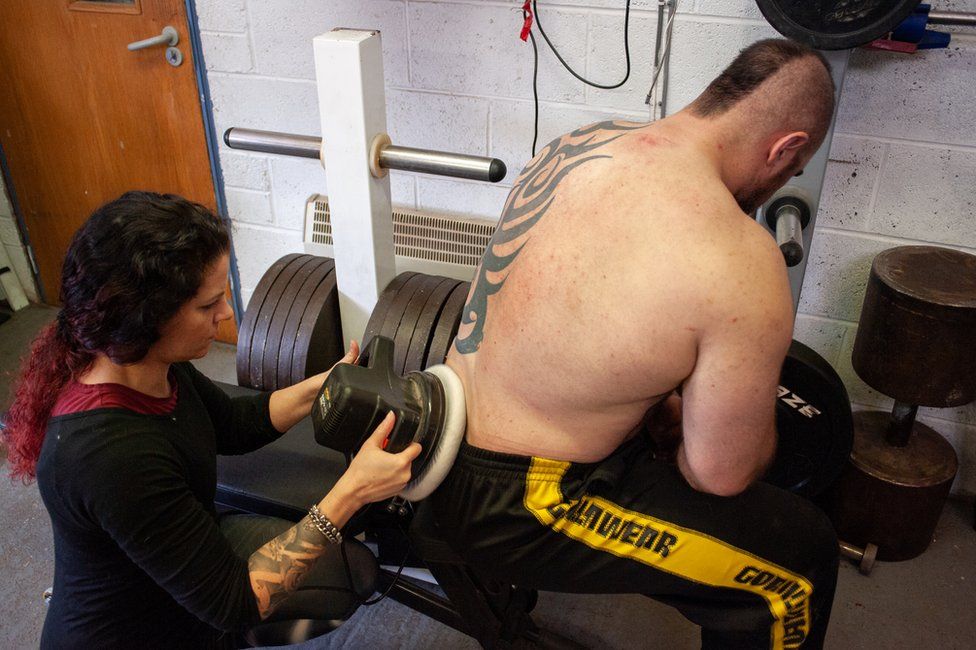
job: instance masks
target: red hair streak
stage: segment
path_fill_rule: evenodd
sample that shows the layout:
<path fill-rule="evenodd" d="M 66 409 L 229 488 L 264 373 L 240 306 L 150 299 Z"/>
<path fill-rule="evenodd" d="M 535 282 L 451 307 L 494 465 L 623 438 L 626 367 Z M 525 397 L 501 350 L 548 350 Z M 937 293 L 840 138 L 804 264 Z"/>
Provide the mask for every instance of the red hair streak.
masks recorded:
<path fill-rule="evenodd" d="M 6 447 L 12 477 L 28 482 L 35 478 L 37 464 L 51 411 L 62 389 L 75 373 L 86 369 L 91 363 L 92 357 L 89 353 L 72 350 L 58 333 L 58 324 L 56 320 L 44 328 L 33 342 L 30 354 L 23 360 L 19 378 L 15 384 L 14 399 L 6 417 L 3 440 Z"/>

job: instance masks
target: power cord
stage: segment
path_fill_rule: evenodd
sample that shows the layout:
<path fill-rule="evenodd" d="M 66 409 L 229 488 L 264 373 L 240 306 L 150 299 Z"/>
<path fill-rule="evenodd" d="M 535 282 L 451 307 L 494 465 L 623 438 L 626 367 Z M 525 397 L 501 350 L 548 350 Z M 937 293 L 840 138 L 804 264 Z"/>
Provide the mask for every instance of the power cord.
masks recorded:
<path fill-rule="evenodd" d="M 540 33 L 561 64 L 576 78 L 589 86 L 601 89 L 615 89 L 624 85 L 629 78 L 631 70 L 631 65 L 629 47 L 629 21 L 631 0 L 626 0 L 624 28 L 624 46 L 626 65 L 626 70 L 623 78 L 619 83 L 603 85 L 589 80 L 583 77 L 573 70 L 563 58 L 551 41 L 542 26 L 539 16 L 537 5 L 537 0 L 533 0 L 532 4 L 535 17 L 535 21 Z"/>
<path fill-rule="evenodd" d="M 532 31 L 528 30 L 528 35 L 530 39 L 533 50 L 533 81 L 532 85 L 533 91 L 534 108 L 533 137 L 531 150 L 533 159 L 535 156 L 538 137 L 539 109 L 538 84 L 538 49 L 535 37 Z M 524 20 L 528 21 L 531 15 L 524 7 L 522 11 Z"/>
<path fill-rule="evenodd" d="M 563 58 L 546 33 L 541 23 L 537 6 L 537 0 L 532 0 L 532 13 L 526 11 L 527 3 L 523 8 L 523 19 L 529 21 L 534 16 L 535 23 L 540 33 L 560 63 L 577 79 L 585 84 L 595 88 L 611 90 L 623 86 L 629 78 L 631 71 L 631 63 L 629 45 L 629 21 L 631 0 L 626 0 L 624 26 L 624 47 L 626 67 L 625 74 L 622 80 L 614 84 L 600 84 L 587 79 L 576 72 Z M 528 34 L 531 41 L 534 59 L 533 68 L 533 85 L 534 119 L 532 149 L 532 157 L 535 157 L 538 138 L 539 108 L 538 85 L 538 47 L 533 33 L 529 29 Z"/>
<path fill-rule="evenodd" d="M 399 567 L 392 580 L 384 592 L 378 596 L 364 600 L 360 599 L 360 604 L 364 606 L 372 606 L 382 601 L 387 597 L 399 580 L 405 567 L 406 562 L 410 555 L 411 549 L 408 542 L 408 547 L 402 559 Z M 340 544 L 340 550 L 349 589 L 355 595 L 355 582 L 353 577 L 345 543 Z M 403 534 L 405 538 L 409 539 L 406 531 L 398 522 L 397 526 Z M 412 512 L 412 504 L 406 502 L 407 505 Z"/>

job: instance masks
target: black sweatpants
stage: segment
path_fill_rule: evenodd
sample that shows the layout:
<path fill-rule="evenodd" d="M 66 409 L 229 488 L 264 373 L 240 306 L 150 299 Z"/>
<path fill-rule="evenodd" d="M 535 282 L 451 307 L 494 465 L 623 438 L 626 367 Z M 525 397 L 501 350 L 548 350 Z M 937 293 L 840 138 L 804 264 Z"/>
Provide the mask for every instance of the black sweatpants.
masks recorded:
<path fill-rule="evenodd" d="M 640 593 L 671 605 L 701 627 L 704 648 L 822 648 L 831 609 L 838 569 L 838 546 L 833 528 L 822 512 L 801 497 L 760 482 L 736 497 L 720 497 L 694 491 L 674 466 L 655 459 L 645 438 L 634 438 L 600 463 L 582 464 L 491 452 L 464 444 L 447 479 L 428 500 L 445 540 L 478 572 L 528 588 L 573 593 Z"/>

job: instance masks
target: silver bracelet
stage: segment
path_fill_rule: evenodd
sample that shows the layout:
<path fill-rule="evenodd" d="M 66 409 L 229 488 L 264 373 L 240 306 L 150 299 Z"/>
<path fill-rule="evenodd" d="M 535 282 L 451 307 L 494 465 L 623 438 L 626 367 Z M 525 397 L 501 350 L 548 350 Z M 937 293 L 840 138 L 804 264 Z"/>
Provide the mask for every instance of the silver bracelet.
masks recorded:
<path fill-rule="evenodd" d="M 338 528 L 326 517 L 321 512 L 316 504 L 311 506 L 308 515 L 312 526 L 316 529 L 332 544 L 342 544 L 342 535 Z"/>

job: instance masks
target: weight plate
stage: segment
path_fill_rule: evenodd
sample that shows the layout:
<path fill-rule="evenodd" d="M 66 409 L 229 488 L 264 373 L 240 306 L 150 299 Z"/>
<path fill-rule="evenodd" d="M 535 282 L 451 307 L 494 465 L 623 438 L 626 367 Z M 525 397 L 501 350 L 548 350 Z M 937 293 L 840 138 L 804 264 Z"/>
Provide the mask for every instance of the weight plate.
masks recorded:
<path fill-rule="evenodd" d="M 269 390 L 263 375 L 263 359 L 264 353 L 269 343 L 268 334 L 271 320 L 283 293 L 288 284 L 297 272 L 314 257 L 309 255 L 300 255 L 285 267 L 272 284 L 268 291 L 254 326 L 250 347 L 250 357 L 248 367 L 251 386 L 259 390 Z"/>
<path fill-rule="evenodd" d="M 297 296 L 307 279 L 320 267 L 327 262 L 326 258 L 318 257 L 312 257 L 296 272 L 286 286 L 271 318 L 261 362 L 265 390 L 275 390 L 285 386 L 278 383 L 277 372 L 282 342 L 283 331 L 287 318 L 295 304 Z"/>
<path fill-rule="evenodd" d="M 295 343 L 301 321 L 308 307 L 313 293 L 329 274 L 334 272 L 334 261 L 330 258 L 321 258 L 325 261 L 306 279 L 291 305 L 281 336 L 281 343 L 278 354 L 276 377 L 278 387 L 286 387 L 298 382 L 298 378 L 292 376 L 292 362 Z"/>
<path fill-rule="evenodd" d="M 326 276 L 313 293 L 300 323 L 293 350 L 291 376 L 292 382 L 298 382 L 314 374 L 327 370 L 343 356 L 343 347 L 335 272 L 333 270 Z"/>
<path fill-rule="evenodd" d="M 404 373 L 423 370 L 425 366 L 424 362 L 429 351 L 436 324 L 443 310 L 445 302 L 452 292 L 461 282 L 455 279 L 443 278 L 442 282 L 432 291 L 419 318 L 407 351 L 406 361 L 403 369 Z"/>
<path fill-rule="evenodd" d="M 767 21 L 784 36 L 806 44 L 816 49 L 837 50 L 858 47 L 884 36 L 909 16 L 918 4 L 919 0 L 836 0 L 757 0 L 757 4 Z"/>
<path fill-rule="evenodd" d="M 391 340 L 395 340 L 396 332 L 403 317 L 406 307 L 416 290 L 422 286 L 425 281 L 429 276 L 422 274 L 416 274 L 405 282 L 391 302 L 384 319 L 379 334 Z"/>
<path fill-rule="evenodd" d="M 404 272 L 394 278 L 382 292 L 369 318 L 361 343 L 361 348 L 365 349 L 373 337 L 379 334 L 382 328 L 387 311 L 405 282 L 417 274 L 413 272 Z"/>
<path fill-rule="evenodd" d="M 464 281 L 454 289 L 445 303 L 444 307 L 435 327 L 430 347 L 424 367 L 444 363 L 460 324 L 462 313 L 470 287 L 470 283 Z"/>
<path fill-rule="evenodd" d="M 765 477 L 765 481 L 807 497 L 814 497 L 822 493 L 839 478 L 851 453 L 853 441 L 853 419 L 850 401 L 843 383 L 829 363 L 813 350 L 794 340 L 783 364 L 776 406 L 776 423 L 778 434 L 778 448 L 773 464 Z"/>
<path fill-rule="evenodd" d="M 255 323 L 268 291 L 282 270 L 295 259 L 301 255 L 296 253 L 283 256 L 270 267 L 261 278 L 250 299 L 239 329 L 236 353 L 236 364 L 238 385 L 250 387 L 249 369 L 251 341 Z"/>
<path fill-rule="evenodd" d="M 413 295 L 407 304 L 393 339 L 395 347 L 394 362 L 393 369 L 398 374 L 403 375 L 409 347 L 420 319 L 423 314 L 424 308 L 430 298 L 432 293 L 446 278 L 435 276 L 424 275 L 422 280 L 418 285 Z"/>

